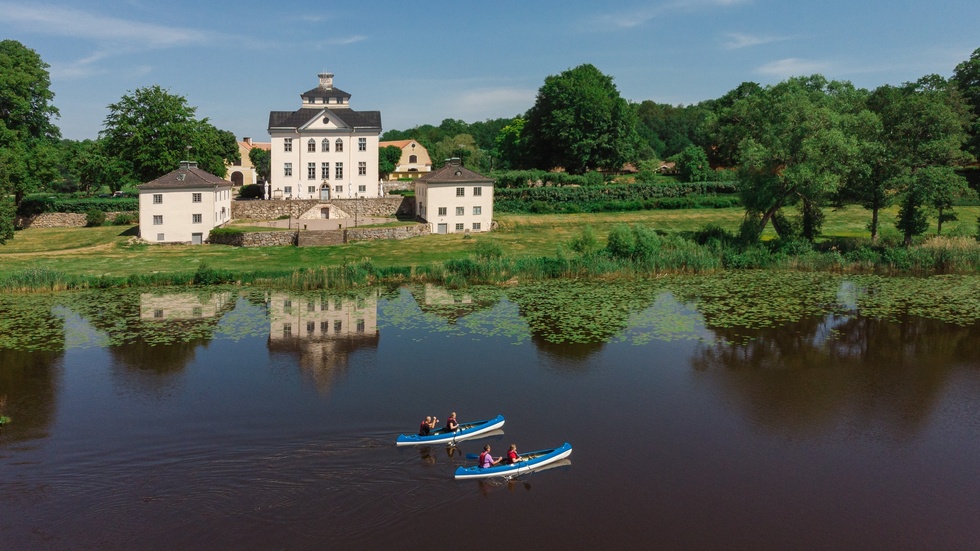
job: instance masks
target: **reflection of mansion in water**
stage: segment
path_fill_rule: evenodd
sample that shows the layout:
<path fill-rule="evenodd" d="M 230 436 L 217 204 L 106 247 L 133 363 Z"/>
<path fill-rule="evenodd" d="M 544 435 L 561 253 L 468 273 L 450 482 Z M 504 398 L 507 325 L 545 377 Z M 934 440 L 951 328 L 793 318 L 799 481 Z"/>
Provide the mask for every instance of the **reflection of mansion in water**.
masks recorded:
<path fill-rule="evenodd" d="M 272 293 L 268 301 L 270 319 L 270 341 L 295 340 L 320 341 L 341 338 L 376 337 L 378 333 L 377 322 L 377 297 L 340 297 L 291 295 L 286 293 Z"/>
<path fill-rule="evenodd" d="M 343 297 L 332 296 L 296 295 L 275 292 L 270 294 L 267 303 L 270 319 L 269 349 L 273 352 L 296 356 L 302 372 L 309 376 L 320 391 L 326 391 L 332 386 L 334 379 L 348 369 L 351 354 L 359 350 L 376 348 L 379 340 L 377 321 L 377 296 Z"/>
<path fill-rule="evenodd" d="M 185 293 L 141 293 L 140 298 L 140 319 L 145 320 L 189 320 L 214 317 L 223 311 L 234 300 L 231 292 L 197 294 L 184 292 Z"/>

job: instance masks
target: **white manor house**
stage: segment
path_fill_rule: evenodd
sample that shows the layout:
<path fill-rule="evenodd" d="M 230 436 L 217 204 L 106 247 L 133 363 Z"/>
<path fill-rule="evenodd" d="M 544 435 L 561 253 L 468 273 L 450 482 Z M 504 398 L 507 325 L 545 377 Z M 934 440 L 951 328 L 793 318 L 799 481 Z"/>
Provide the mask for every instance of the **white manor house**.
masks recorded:
<path fill-rule="evenodd" d="M 333 73 L 319 73 L 319 86 L 301 94 L 302 106 L 296 111 L 272 111 L 269 116 L 268 131 L 271 137 L 271 199 L 317 199 L 323 201 L 352 198 L 374 198 L 382 195 L 378 171 L 379 137 L 382 129 L 380 111 L 355 111 L 349 106 L 350 94 L 333 87 Z"/>

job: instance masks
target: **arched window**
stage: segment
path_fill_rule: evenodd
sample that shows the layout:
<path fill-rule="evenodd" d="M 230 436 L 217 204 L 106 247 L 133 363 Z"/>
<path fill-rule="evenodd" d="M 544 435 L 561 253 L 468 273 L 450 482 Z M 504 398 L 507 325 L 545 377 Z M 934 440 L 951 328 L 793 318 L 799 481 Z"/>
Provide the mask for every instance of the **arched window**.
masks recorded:
<path fill-rule="evenodd" d="M 413 155 L 415 154 L 409 156 L 409 162 L 410 164 L 414 164 L 418 162 L 418 158 L 417 155 Z"/>
<path fill-rule="evenodd" d="M 321 151 L 324 152 L 329 152 L 330 150 L 330 142 L 328 138 L 324 138 L 321 143 Z"/>
<path fill-rule="evenodd" d="M 316 145 L 315 140 L 311 138 L 308 142 L 308 152 L 315 152 L 316 150 Z"/>
<path fill-rule="evenodd" d="M 339 137 L 335 142 L 335 151 L 338 152 L 343 152 L 343 142 Z"/>

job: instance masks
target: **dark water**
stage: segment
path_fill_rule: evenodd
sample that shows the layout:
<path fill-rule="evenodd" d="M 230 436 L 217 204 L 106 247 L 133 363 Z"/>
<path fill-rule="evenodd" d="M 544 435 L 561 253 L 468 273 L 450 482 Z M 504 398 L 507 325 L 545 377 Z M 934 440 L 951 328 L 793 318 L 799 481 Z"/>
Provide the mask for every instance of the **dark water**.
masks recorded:
<path fill-rule="evenodd" d="M 526 327 L 527 308 L 504 298 L 482 303 L 463 293 L 399 291 L 351 298 L 268 293 L 257 299 L 232 292 L 201 295 L 128 295 L 126 306 L 54 307 L 47 319 L 62 330 L 44 334 L 49 350 L 0 349 L 0 410 L 14 420 L 0 432 L 0 545 L 2 549 L 466 549 L 980 549 L 980 325 L 958 326 L 912 316 L 888 322 L 853 314 L 825 313 L 763 329 L 708 328 L 699 313 L 664 293 L 602 341 L 579 344 L 551 343 Z M 525 451 L 558 445 L 567 440 L 575 447 L 569 464 L 512 481 L 455 482 L 451 473 L 487 441 L 501 454 L 512 441 Z M 444 418 L 454 409 L 463 421 L 506 415 L 505 435 L 463 443 L 454 456 L 445 447 L 395 448 L 394 439 L 429 413 Z M 661 329 L 653 339 L 637 329 L 650 319 Z M 111 320 L 120 310 L 130 312 L 124 325 Z"/>

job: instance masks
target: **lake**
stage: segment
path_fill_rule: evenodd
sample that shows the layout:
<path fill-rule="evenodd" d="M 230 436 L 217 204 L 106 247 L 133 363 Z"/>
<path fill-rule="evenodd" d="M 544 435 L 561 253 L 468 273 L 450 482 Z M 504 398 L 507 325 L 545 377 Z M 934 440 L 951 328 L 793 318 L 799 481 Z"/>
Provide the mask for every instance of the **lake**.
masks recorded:
<path fill-rule="evenodd" d="M 503 288 L 450 290 L 421 285 L 331 294 L 236 288 L 113 290 L 0 298 L 0 413 L 12 419 L 0 432 L 0 537 L 2 549 L 411 549 L 430 546 L 469 549 L 593 548 L 700 549 L 978 549 L 980 540 L 980 277 L 908 279 L 759 273 L 613 283 L 563 281 Z M 567 443 L 575 448 L 567 464 L 510 480 L 454 481 L 453 470 L 488 442 L 498 456 L 513 442 L 523 452 Z M 445 419 L 452 410 L 464 421 L 506 416 L 503 434 L 447 446 L 395 447 L 397 434 L 414 432 L 426 414 Z"/>

